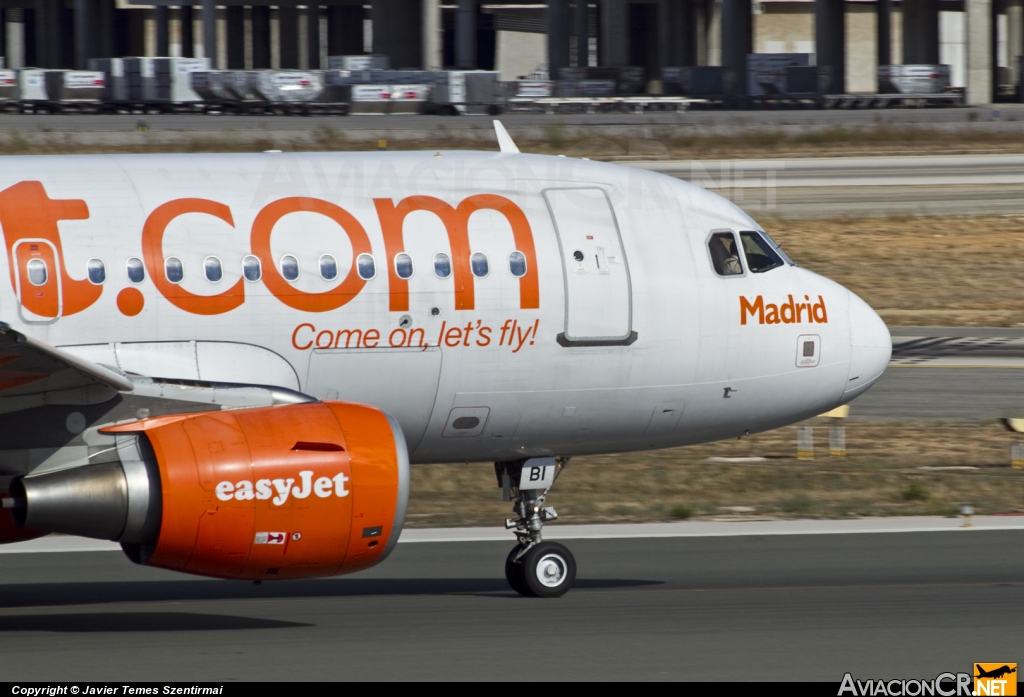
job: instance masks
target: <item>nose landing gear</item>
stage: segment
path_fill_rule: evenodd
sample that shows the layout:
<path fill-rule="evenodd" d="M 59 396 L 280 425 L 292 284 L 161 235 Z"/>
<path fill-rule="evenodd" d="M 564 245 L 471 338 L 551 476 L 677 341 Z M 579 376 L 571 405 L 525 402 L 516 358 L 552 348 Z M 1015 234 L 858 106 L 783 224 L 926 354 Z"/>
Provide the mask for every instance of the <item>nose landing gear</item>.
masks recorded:
<path fill-rule="evenodd" d="M 519 543 L 510 551 L 505 563 L 505 575 L 511 588 L 521 595 L 532 597 L 560 597 L 570 589 L 576 577 L 576 562 L 570 551 L 562 544 L 542 540 L 543 522 L 557 520 L 557 514 L 553 507 L 544 507 L 546 495 L 567 463 L 565 458 L 533 458 L 523 461 L 495 463 L 495 471 L 506 501 L 515 501 L 513 510 L 517 517 L 506 520 L 505 527 L 514 530 Z"/>

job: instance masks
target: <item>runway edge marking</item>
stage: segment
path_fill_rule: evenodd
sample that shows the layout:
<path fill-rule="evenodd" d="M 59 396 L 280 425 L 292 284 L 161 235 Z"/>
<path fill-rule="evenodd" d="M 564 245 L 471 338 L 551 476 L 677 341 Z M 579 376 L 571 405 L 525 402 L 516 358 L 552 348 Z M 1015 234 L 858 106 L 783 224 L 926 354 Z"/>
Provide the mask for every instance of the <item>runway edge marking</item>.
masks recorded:
<path fill-rule="evenodd" d="M 545 531 L 545 538 L 555 540 L 759 536 L 864 534 L 883 534 L 962 531 L 966 532 L 1024 530 L 1024 516 L 973 516 L 971 528 L 964 528 L 960 518 L 924 517 L 810 521 L 806 520 L 774 521 L 702 522 L 574 525 L 552 526 Z M 0 554 L 28 553 L 105 552 L 121 550 L 117 543 L 58 535 L 53 535 L 40 539 L 0 546 Z M 503 528 L 421 528 L 403 530 L 399 543 L 511 541 L 514 536 Z"/>

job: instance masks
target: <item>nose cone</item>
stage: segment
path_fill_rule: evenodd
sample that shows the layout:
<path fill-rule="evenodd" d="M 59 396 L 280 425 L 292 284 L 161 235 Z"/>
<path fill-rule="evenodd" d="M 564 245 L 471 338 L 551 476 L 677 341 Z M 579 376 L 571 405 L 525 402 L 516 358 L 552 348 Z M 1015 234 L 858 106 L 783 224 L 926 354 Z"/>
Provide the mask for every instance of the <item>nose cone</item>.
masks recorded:
<path fill-rule="evenodd" d="M 891 337 L 885 324 L 869 305 L 851 291 L 849 295 L 849 311 L 851 346 L 851 358 L 847 384 L 842 399 L 842 403 L 847 403 L 864 392 L 884 373 L 890 360 L 892 348 Z"/>

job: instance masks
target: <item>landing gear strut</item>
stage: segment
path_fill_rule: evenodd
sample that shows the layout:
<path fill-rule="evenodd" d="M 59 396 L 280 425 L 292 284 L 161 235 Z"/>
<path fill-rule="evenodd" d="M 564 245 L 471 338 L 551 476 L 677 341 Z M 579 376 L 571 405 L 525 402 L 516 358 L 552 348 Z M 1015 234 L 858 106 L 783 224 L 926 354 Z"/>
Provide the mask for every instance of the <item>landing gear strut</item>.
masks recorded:
<path fill-rule="evenodd" d="M 515 501 L 513 510 L 517 517 L 506 519 L 505 528 L 514 530 L 518 541 L 505 560 L 505 575 L 511 588 L 521 595 L 532 597 L 560 597 L 570 589 L 576 577 L 576 562 L 570 551 L 559 543 L 542 540 L 543 522 L 557 520 L 557 514 L 553 507 L 544 507 L 546 495 L 568 462 L 567 458 L 533 458 L 526 460 L 495 463 L 495 471 L 505 501 Z"/>

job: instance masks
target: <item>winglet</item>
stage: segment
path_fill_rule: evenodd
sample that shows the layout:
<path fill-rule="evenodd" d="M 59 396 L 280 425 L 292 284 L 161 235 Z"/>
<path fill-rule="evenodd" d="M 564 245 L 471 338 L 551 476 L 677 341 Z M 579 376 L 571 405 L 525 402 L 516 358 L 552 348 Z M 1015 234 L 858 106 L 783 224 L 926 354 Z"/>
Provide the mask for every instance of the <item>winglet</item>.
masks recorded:
<path fill-rule="evenodd" d="M 500 152 L 505 153 L 519 153 L 519 150 L 510 136 L 500 121 L 496 119 L 493 122 L 499 145 Z"/>

